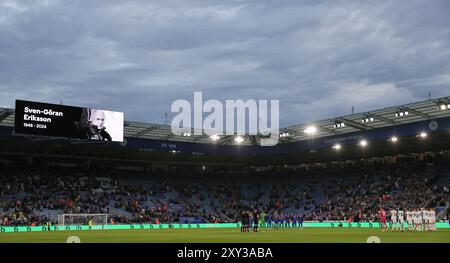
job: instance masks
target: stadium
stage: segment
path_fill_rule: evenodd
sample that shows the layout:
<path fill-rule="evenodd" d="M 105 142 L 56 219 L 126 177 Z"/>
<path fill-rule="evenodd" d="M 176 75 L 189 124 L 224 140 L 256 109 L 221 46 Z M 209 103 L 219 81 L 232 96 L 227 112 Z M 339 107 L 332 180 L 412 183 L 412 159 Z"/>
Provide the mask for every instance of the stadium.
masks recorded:
<path fill-rule="evenodd" d="M 41 260 L 105 261 L 108 256 L 119 262 L 150 261 L 232 261 L 243 258 L 273 262 L 328 258 L 327 262 L 365 260 L 420 261 L 445 256 L 450 243 L 450 0 L 369 1 L 181 0 L 85 1 L 63 0 L 0 0 L 0 248 L 2 262 L 30 257 L 31 261 Z"/>
<path fill-rule="evenodd" d="M 313 243 L 364 243 L 368 242 L 399 243 L 417 242 L 448 243 L 450 239 L 449 205 L 450 195 L 450 96 L 416 102 L 342 116 L 281 128 L 279 144 L 269 147 L 260 146 L 260 135 L 230 136 L 185 133 L 180 136 L 172 134 L 170 125 L 154 123 L 141 123 L 124 120 L 123 141 L 99 141 L 54 135 L 44 136 L 40 127 L 21 133 L 17 126 L 28 120 L 18 119 L 27 104 L 37 108 L 40 103 L 17 101 L 15 109 L 2 108 L 0 114 L 0 242 L 49 242 L 53 243 L 76 242 L 101 242 L 126 243 L 130 242 L 207 243 Z M 67 118 L 75 108 L 58 104 L 58 118 Z"/>

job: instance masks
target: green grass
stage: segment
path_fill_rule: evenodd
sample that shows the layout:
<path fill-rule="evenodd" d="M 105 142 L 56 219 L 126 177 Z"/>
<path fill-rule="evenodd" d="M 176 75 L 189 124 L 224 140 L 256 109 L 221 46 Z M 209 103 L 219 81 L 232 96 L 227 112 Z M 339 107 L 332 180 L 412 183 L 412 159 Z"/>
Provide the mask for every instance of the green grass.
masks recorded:
<path fill-rule="evenodd" d="M 64 243 L 69 236 L 78 236 L 82 243 L 108 242 L 121 243 L 143 242 L 148 243 L 162 243 L 166 242 L 177 243 L 208 243 L 212 242 L 229 243 L 237 242 L 248 243 L 256 243 L 260 242 L 269 243 L 287 242 L 290 243 L 323 243 L 327 242 L 336 243 L 365 243 L 369 236 L 378 236 L 382 243 L 395 243 L 399 242 L 403 243 L 416 242 L 450 243 L 450 229 L 443 229 L 433 232 L 383 232 L 378 229 L 346 229 L 316 228 L 294 229 L 262 230 L 257 233 L 242 233 L 236 228 L 221 228 L 217 229 L 175 229 L 153 230 L 113 230 L 79 231 L 39 232 L 9 233 L 0 233 L 0 243 L 19 243 L 26 242 L 33 243 L 37 242 Z"/>

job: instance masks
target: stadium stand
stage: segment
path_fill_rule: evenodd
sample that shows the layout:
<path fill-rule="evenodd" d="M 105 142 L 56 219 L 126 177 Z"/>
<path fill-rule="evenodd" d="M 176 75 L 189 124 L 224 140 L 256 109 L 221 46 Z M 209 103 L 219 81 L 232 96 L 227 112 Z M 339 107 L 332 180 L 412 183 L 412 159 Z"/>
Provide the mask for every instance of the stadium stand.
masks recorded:
<path fill-rule="evenodd" d="M 352 161 L 314 164 L 300 168 L 284 168 L 280 171 L 250 171 L 244 176 L 240 173 L 209 175 L 205 177 L 199 175 L 186 179 L 176 170 L 174 174 L 160 173 L 142 174 L 138 175 L 124 172 L 111 175 L 106 172 L 60 168 L 35 169 L 30 171 L 28 167 L 19 168 L 3 167 L 0 173 L 0 202 L 2 225 L 40 225 L 50 221 L 57 223 L 57 215 L 64 213 L 108 213 L 112 223 L 153 223 L 157 221 L 164 223 L 191 222 L 235 222 L 239 220 L 239 211 L 256 208 L 269 214 L 301 215 L 305 220 L 347 220 L 364 222 L 377 220 L 379 206 L 398 209 L 433 208 L 442 219 L 446 219 L 450 199 L 449 168 L 449 152 L 442 152 L 403 156 L 399 156 Z"/>
<path fill-rule="evenodd" d="M 0 109 L 0 219 L 2 225 L 43 225 L 49 221 L 56 223 L 59 214 L 108 214 L 111 223 L 235 222 L 241 220 L 241 211 L 255 208 L 269 215 L 301 216 L 305 220 L 324 221 L 328 220 L 377 221 L 379 205 L 386 209 L 435 209 L 438 219 L 448 220 L 450 193 L 450 156 L 450 106 L 444 110 L 438 105 L 450 102 L 450 96 L 360 113 L 282 128 L 280 132 L 290 135 L 281 137 L 279 143 L 272 147 L 262 147 L 258 143 L 262 136 L 245 135 L 242 144 L 235 145 L 232 134 L 213 142 L 207 135 L 177 136 L 172 134 L 169 126 L 124 121 L 125 142 L 121 143 L 102 143 L 64 138 L 54 138 L 14 133 L 15 114 L 13 109 Z M 310 125 L 315 125 L 316 134 L 304 132 Z M 374 120 L 367 122 L 361 120 L 368 116 Z M 369 146 L 361 147 L 362 140 Z"/>

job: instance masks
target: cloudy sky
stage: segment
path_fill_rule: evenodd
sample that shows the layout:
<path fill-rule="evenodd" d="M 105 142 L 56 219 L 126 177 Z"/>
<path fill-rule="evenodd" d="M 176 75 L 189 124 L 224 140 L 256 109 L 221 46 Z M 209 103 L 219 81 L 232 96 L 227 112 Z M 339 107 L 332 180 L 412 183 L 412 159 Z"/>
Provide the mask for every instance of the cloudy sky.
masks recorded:
<path fill-rule="evenodd" d="M 0 0 L 0 107 L 14 107 L 15 98 L 124 111 L 127 120 L 162 123 L 173 101 L 179 99 L 193 100 L 193 91 L 202 91 L 207 99 L 280 99 L 281 126 L 349 114 L 353 105 L 358 112 L 426 99 L 430 90 L 433 97 L 450 96 L 450 1 L 414 1 L 306 1 L 182 0 L 128 1 L 116 0 Z"/>

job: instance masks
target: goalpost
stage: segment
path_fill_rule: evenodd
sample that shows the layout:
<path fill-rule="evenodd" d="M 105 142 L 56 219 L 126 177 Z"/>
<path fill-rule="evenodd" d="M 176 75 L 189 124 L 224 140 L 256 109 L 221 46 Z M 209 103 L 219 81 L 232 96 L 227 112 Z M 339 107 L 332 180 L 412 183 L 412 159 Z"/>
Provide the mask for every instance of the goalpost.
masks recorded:
<path fill-rule="evenodd" d="M 95 226 L 99 225 L 103 228 L 107 227 L 108 221 L 108 214 L 61 214 L 63 215 L 58 215 L 58 224 L 62 226 L 83 225 Z"/>

